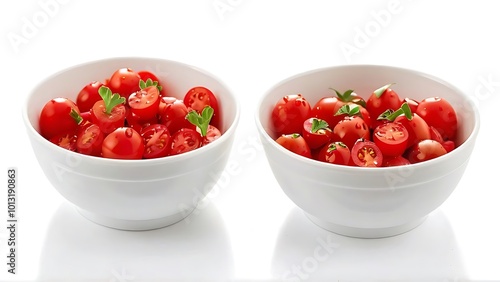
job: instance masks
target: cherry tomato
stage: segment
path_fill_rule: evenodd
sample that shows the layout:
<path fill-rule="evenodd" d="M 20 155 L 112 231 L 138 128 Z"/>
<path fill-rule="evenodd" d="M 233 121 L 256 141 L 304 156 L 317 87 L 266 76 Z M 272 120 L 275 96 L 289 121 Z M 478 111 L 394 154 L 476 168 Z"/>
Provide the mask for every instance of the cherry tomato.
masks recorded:
<path fill-rule="evenodd" d="M 170 152 L 171 141 L 171 137 L 167 127 L 162 124 L 153 124 L 148 126 L 142 130 L 141 135 L 144 140 L 145 148 L 143 156 L 146 159 L 163 157 L 167 156 Z"/>
<path fill-rule="evenodd" d="M 90 122 L 86 122 L 85 124 L 81 125 L 78 131 L 77 135 L 76 144 L 76 148 L 77 152 L 88 155 L 95 156 L 100 156 L 102 151 L 102 145 L 104 138 L 104 134 L 101 130 L 100 127 Z"/>
<path fill-rule="evenodd" d="M 412 146 L 422 140 L 431 139 L 431 134 L 430 129 L 426 122 L 417 114 L 413 112 L 411 121 L 404 115 L 399 116 L 393 121 L 399 123 L 403 125 L 407 129 L 408 133 L 408 141 L 407 146 L 408 148 Z"/>
<path fill-rule="evenodd" d="M 340 142 L 332 142 L 322 147 L 317 156 L 316 159 L 320 161 L 335 164 L 344 165 L 348 165 L 350 161 L 351 155 L 350 150 L 344 143 Z"/>
<path fill-rule="evenodd" d="M 455 111 L 452 105 L 448 101 L 443 98 L 437 97 L 431 97 L 433 98 L 428 98 L 421 101 L 418 106 L 416 112 L 419 115 L 425 120 L 428 125 L 434 127 L 440 133 L 444 140 L 454 140 L 457 131 L 458 125 L 457 116 Z"/>
<path fill-rule="evenodd" d="M 160 117 L 160 122 L 165 125 L 166 125 L 172 135 L 179 130 L 183 128 L 188 128 L 194 130 L 196 129 L 196 126 L 192 124 L 186 119 L 186 115 L 188 114 L 189 110 L 183 102 L 182 100 L 176 100 L 166 105 Z"/>
<path fill-rule="evenodd" d="M 111 89 L 113 93 L 117 93 L 124 97 L 128 99 L 129 95 L 136 92 L 140 90 L 139 83 L 141 79 L 138 73 L 129 68 L 120 68 L 113 73 L 109 79 L 107 86 Z"/>
<path fill-rule="evenodd" d="M 417 163 L 433 159 L 443 155 L 447 153 L 447 150 L 438 142 L 434 140 L 426 139 L 428 140 L 423 140 L 412 146 L 408 153 L 408 160 L 412 163 Z"/>
<path fill-rule="evenodd" d="M 381 166 L 385 167 L 398 166 L 408 165 L 411 163 L 405 157 L 401 156 L 389 157 L 385 157 L 384 155 L 383 161 L 383 165 Z"/>
<path fill-rule="evenodd" d="M 401 124 L 397 122 L 390 122 L 379 125 L 375 128 L 373 134 L 373 140 L 374 142 L 382 152 L 383 156 L 394 157 L 399 156 L 403 154 L 407 147 L 408 140 L 409 134 L 406 128 Z"/>
<path fill-rule="evenodd" d="M 362 167 L 378 167 L 382 166 L 383 162 L 383 157 L 382 153 L 378 147 L 374 142 L 362 139 L 359 139 L 354 145 L 351 151 L 351 157 L 355 165 Z"/>
<path fill-rule="evenodd" d="M 202 141 L 203 143 L 202 137 L 196 130 L 189 128 L 182 128 L 173 134 L 172 137 L 171 148 L 170 155 L 176 155 L 194 150 L 202 146 Z"/>
<path fill-rule="evenodd" d="M 302 135 L 311 149 L 316 149 L 321 147 L 330 142 L 332 138 L 333 133 L 326 122 L 326 121 L 316 118 L 307 118 L 303 124 Z"/>
<path fill-rule="evenodd" d="M 312 158 L 311 150 L 310 149 L 307 143 L 303 137 L 299 134 L 293 133 L 295 134 L 284 134 L 277 138 L 276 142 L 288 150 L 295 153 L 308 158 Z"/>
<path fill-rule="evenodd" d="M 374 91 L 371 95 L 366 102 L 366 108 L 373 119 L 377 119 L 382 113 L 389 109 L 393 110 L 395 111 L 401 107 L 402 102 L 398 94 L 390 88 L 391 84 L 382 87 Z"/>
<path fill-rule="evenodd" d="M 365 121 L 359 116 L 347 116 L 334 127 L 333 132 L 333 140 L 342 142 L 350 148 L 352 148 L 356 141 L 361 138 L 369 140 L 370 138 L 370 130 Z"/>
<path fill-rule="evenodd" d="M 119 159 L 142 159 L 144 151 L 144 143 L 143 139 L 139 133 L 135 130 L 129 127 L 120 127 L 115 130 L 106 136 L 103 141 L 102 148 L 102 156 L 106 158 Z"/>
<path fill-rule="evenodd" d="M 154 82 L 158 82 L 158 86 L 162 87 L 160 92 L 161 96 L 166 96 L 166 90 L 160 82 L 157 76 L 153 73 L 149 71 L 145 70 L 140 70 L 142 71 L 138 71 L 139 77 L 140 75 L 141 80 L 146 81 L 149 79 L 150 79 Z"/>
<path fill-rule="evenodd" d="M 47 139 L 64 134 L 76 132 L 78 125 L 77 121 L 69 114 L 74 110 L 79 116 L 80 112 L 76 104 L 72 101 L 66 98 L 55 98 L 46 103 L 42 109 L 39 119 L 39 126 L 40 134 Z"/>
<path fill-rule="evenodd" d="M 445 149 L 448 153 L 452 151 L 456 148 L 456 145 L 454 141 L 450 140 L 447 140 L 441 143 L 441 144 Z"/>
<path fill-rule="evenodd" d="M 156 86 L 150 86 L 131 94 L 128 98 L 128 105 L 130 106 L 132 113 L 136 115 L 138 119 L 143 121 L 148 120 L 155 118 L 158 112 L 161 98 L 160 97 L 160 92 Z"/>
<path fill-rule="evenodd" d="M 49 141 L 58 146 L 71 151 L 76 152 L 77 148 L 76 146 L 76 142 L 77 138 L 75 133 L 73 132 L 69 132 L 71 133 L 62 133 L 54 136 L 49 139 Z"/>
<path fill-rule="evenodd" d="M 100 87 L 104 85 L 102 82 L 97 81 L 93 81 L 88 84 L 82 88 L 77 97 L 76 103 L 78 107 L 81 112 L 85 112 L 90 111 L 90 110 L 97 101 L 102 100 L 102 98 L 98 92 Z"/>
<path fill-rule="evenodd" d="M 197 111 L 200 114 L 206 106 L 210 106 L 214 111 L 210 124 L 211 124 L 219 128 L 220 126 L 220 118 L 219 105 L 217 100 L 213 92 L 205 87 L 198 86 L 190 89 L 185 95 L 183 101 L 186 106 L 187 107 Z"/>
<path fill-rule="evenodd" d="M 124 126 L 126 116 L 127 112 L 125 105 L 121 104 L 115 106 L 112 110 L 110 114 L 107 114 L 106 111 L 105 103 L 102 99 L 94 104 L 91 110 L 91 122 L 99 126 L 104 133 L 108 134 L 114 131 L 118 128 Z"/>
<path fill-rule="evenodd" d="M 419 104 L 419 102 L 414 99 L 409 98 L 405 98 L 403 101 L 404 104 L 406 102 L 410 108 L 411 112 L 414 113 L 416 112 Z"/>
<path fill-rule="evenodd" d="M 431 126 L 429 126 L 430 132 L 430 139 L 438 141 L 439 143 L 443 143 L 444 141 L 444 140 L 441 134 L 435 127 Z"/>
<path fill-rule="evenodd" d="M 272 119 L 273 131 L 279 136 L 284 134 L 288 134 L 301 133 L 303 125 L 304 120 L 310 116 L 311 108 L 309 102 L 300 94 L 291 94 L 293 95 L 288 95 L 280 99 L 275 105 L 272 111 Z"/>
<path fill-rule="evenodd" d="M 222 136 L 222 134 L 219 129 L 212 125 L 209 125 L 207 131 L 206 135 L 203 138 L 203 146 L 213 142 Z M 197 126 L 196 130 L 200 133 L 199 129 Z"/>

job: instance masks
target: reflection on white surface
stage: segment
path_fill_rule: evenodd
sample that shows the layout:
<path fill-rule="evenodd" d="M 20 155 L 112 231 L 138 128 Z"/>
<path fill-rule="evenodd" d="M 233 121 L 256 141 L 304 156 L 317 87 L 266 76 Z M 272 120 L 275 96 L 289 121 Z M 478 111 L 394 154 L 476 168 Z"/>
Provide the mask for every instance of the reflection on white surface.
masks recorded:
<path fill-rule="evenodd" d="M 322 281 L 326 279 L 330 281 L 373 281 L 461 281 L 466 278 L 466 272 L 452 228 L 443 212 L 437 210 L 429 215 L 427 219 L 418 227 L 406 233 L 397 236 L 379 239 L 362 239 L 346 237 L 324 230 L 310 222 L 300 209 L 296 208 L 291 210 L 281 229 L 278 237 L 272 262 L 272 274 L 282 281 Z"/>
<path fill-rule="evenodd" d="M 49 226 L 40 259 L 39 280 L 48 281 L 152 281 L 173 281 L 228 280 L 233 276 L 233 258 L 226 228 L 218 211 L 214 205 L 208 205 L 202 210 L 193 212 L 187 219 L 176 224 L 160 229 L 148 231 L 120 231 L 101 226 L 89 221 L 80 215 L 71 204 L 67 203 L 61 205 L 54 215 Z"/>

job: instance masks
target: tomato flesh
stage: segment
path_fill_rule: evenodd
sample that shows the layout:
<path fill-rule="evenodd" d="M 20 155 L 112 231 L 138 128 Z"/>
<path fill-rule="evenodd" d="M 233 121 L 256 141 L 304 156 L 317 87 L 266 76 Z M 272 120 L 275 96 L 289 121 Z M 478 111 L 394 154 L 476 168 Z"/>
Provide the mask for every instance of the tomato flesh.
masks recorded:
<path fill-rule="evenodd" d="M 153 124 L 143 129 L 141 135 L 144 140 L 145 148 L 143 156 L 146 159 L 156 158 L 163 157 L 167 156 L 170 152 L 170 147 L 171 137 L 167 127 L 162 124 Z"/>
<path fill-rule="evenodd" d="M 150 86 L 140 90 L 132 94 L 128 98 L 128 105 L 130 106 L 132 113 L 136 115 L 140 120 L 147 120 L 155 118 L 157 114 L 161 98 L 160 97 L 160 92 L 156 86 Z"/>
<path fill-rule="evenodd" d="M 189 128 L 182 128 L 173 134 L 172 139 L 171 146 L 170 155 L 176 155 L 194 150 L 201 147 L 203 141 L 201 136 L 196 130 Z"/>
<path fill-rule="evenodd" d="M 353 161 L 357 166 L 364 167 L 378 167 L 382 166 L 383 162 L 383 157 L 382 153 L 375 143 L 370 141 L 361 139 L 356 142 L 351 151 L 351 156 Z"/>
<path fill-rule="evenodd" d="M 375 128 L 373 134 L 373 139 L 374 143 L 378 146 L 384 156 L 393 157 L 402 155 L 407 148 L 408 138 L 409 135 L 407 130 L 402 124 L 395 122 L 388 122 L 380 125 Z"/>
<path fill-rule="evenodd" d="M 185 95 L 183 101 L 186 106 L 187 107 L 197 111 L 200 115 L 206 106 L 210 106 L 214 111 L 210 124 L 211 124 L 219 128 L 220 126 L 220 116 L 218 100 L 212 91 L 205 87 L 199 86 L 190 89 Z"/>
<path fill-rule="evenodd" d="M 109 134 L 118 128 L 124 126 L 125 122 L 126 113 L 127 113 L 125 106 L 122 104 L 115 106 L 112 110 L 110 114 L 107 114 L 105 104 L 103 100 L 99 100 L 101 101 L 96 102 L 93 107 L 91 111 L 91 119 L 92 123 L 98 125 L 105 134 Z"/>
<path fill-rule="evenodd" d="M 79 128 L 77 136 L 76 143 L 77 152 L 88 155 L 95 156 L 100 156 L 102 151 L 102 145 L 104 138 L 104 134 L 101 130 L 99 126 L 89 122 Z"/>

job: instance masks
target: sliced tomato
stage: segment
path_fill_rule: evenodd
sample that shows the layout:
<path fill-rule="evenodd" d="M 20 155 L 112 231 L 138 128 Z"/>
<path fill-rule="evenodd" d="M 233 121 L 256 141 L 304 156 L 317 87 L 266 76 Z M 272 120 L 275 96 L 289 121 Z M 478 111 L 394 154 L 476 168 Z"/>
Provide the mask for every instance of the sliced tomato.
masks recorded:
<path fill-rule="evenodd" d="M 428 139 L 431 139 L 431 134 L 430 129 L 426 122 L 417 114 L 413 113 L 410 121 L 405 115 L 400 115 L 393 121 L 398 122 L 404 126 L 407 130 L 409 135 L 408 140 L 407 146 L 408 148 L 414 145 L 420 141 Z"/>
<path fill-rule="evenodd" d="M 81 125 L 79 129 L 77 134 L 76 145 L 77 152 L 88 155 L 95 156 L 100 156 L 102 151 L 102 145 L 104 138 L 104 134 L 100 128 L 100 127 L 90 122 L 86 122 L 85 124 Z"/>
<path fill-rule="evenodd" d="M 190 89 L 185 95 L 183 101 L 186 106 L 187 107 L 197 111 L 200 115 L 206 106 L 210 106 L 214 111 L 214 113 L 210 122 L 210 123 L 220 129 L 220 117 L 219 104 L 217 99 L 213 92 L 209 89 L 205 87 L 201 86 L 197 86 Z"/>
<path fill-rule="evenodd" d="M 133 93 L 128 97 L 128 104 L 133 114 L 137 116 L 138 119 L 143 121 L 152 119 L 156 117 L 158 112 L 161 99 L 159 89 L 155 86 L 150 86 Z"/>
<path fill-rule="evenodd" d="M 118 128 L 124 126 L 127 112 L 125 105 L 121 104 L 115 106 L 112 110 L 110 114 L 107 114 L 105 104 L 102 99 L 94 104 L 91 110 L 91 119 L 92 123 L 97 124 L 106 135 L 114 131 Z"/>
<path fill-rule="evenodd" d="M 142 80 L 146 82 L 149 78 L 150 79 L 154 82 L 158 82 L 158 86 L 162 87 L 160 92 L 161 96 L 166 96 L 166 92 L 165 87 L 164 88 L 161 82 L 160 84 L 159 78 L 153 73 L 149 71 L 145 70 L 142 70 L 137 72 L 141 79 Z"/>
<path fill-rule="evenodd" d="M 153 124 L 148 126 L 142 130 L 141 135 L 144 140 L 145 148 L 143 158 L 147 159 L 163 157 L 167 156 L 170 152 L 170 148 L 171 136 L 166 126 L 162 124 Z"/>
<path fill-rule="evenodd" d="M 364 167 L 381 167 L 383 163 L 383 154 L 375 143 L 371 141 L 361 139 L 356 142 L 351 150 L 351 157 L 353 161 L 357 166 Z"/>
<path fill-rule="evenodd" d="M 423 140 L 412 146 L 408 153 L 408 160 L 412 163 L 417 163 L 433 159 L 443 155 L 447 153 L 447 151 L 442 144 L 434 140 L 428 139 L 427 140 Z"/>
<path fill-rule="evenodd" d="M 321 147 L 325 145 L 330 142 L 333 136 L 333 133 L 329 126 L 327 122 L 318 118 L 309 118 L 304 121 L 302 131 L 302 135 L 311 149 L 313 150 Z"/>
<path fill-rule="evenodd" d="M 387 122 L 376 127 L 373 132 L 373 141 L 378 147 L 381 151 L 384 156 L 393 157 L 399 156 L 403 154 L 407 147 L 408 140 L 409 134 L 406 128 L 401 124 L 397 122 Z"/>
<path fill-rule="evenodd" d="M 203 141 L 202 137 L 196 130 L 189 128 L 182 128 L 173 134 L 172 137 L 170 155 L 176 155 L 194 150 L 202 146 Z"/>
<path fill-rule="evenodd" d="M 196 126 L 191 123 L 186 118 L 187 113 L 188 115 L 189 110 L 182 100 L 175 99 L 175 101 L 169 101 L 169 103 L 166 103 L 164 108 L 160 116 L 160 122 L 165 125 L 166 125 L 172 135 L 179 130 L 183 128 L 188 128 L 194 130 L 196 129 Z"/>
<path fill-rule="evenodd" d="M 219 129 L 212 125 L 209 125 L 207 129 L 207 133 L 206 134 L 203 138 L 203 146 L 213 142 L 222 136 L 222 134 Z M 197 126 L 196 130 L 201 134 L 201 132 Z"/>
<path fill-rule="evenodd" d="M 350 161 L 351 155 L 350 150 L 344 143 L 340 142 L 332 142 L 322 147 L 317 156 L 316 159 L 320 161 L 329 163 L 334 164 L 344 165 L 348 165 Z"/>
<path fill-rule="evenodd" d="M 49 141 L 58 146 L 71 151 L 76 152 L 77 147 L 76 146 L 77 135 L 73 132 L 71 132 L 71 133 L 62 133 L 54 136 L 49 139 Z"/>

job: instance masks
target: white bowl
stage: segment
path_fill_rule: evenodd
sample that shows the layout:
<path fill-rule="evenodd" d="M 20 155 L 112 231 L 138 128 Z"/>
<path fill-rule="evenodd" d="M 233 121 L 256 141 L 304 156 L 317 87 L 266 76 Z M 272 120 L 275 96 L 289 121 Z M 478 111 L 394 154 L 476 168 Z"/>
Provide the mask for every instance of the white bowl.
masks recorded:
<path fill-rule="evenodd" d="M 468 96 L 452 85 L 434 76 L 412 70 L 388 66 L 366 65 L 347 65 L 314 70 L 297 75 L 280 82 L 269 90 L 261 99 L 256 115 L 257 127 L 268 161 L 276 179 L 285 193 L 297 206 L 301 208 L 314 223 L 328 230 L 348 236 L 370 238 L 391 236 L 405 232 L 419 225 L 428 214 L 440 206 L 449 196 L 456 187 L 464 172 L 473 149 L 479 128 L 479 112 Z M 271 111 L 278 99 L 286 95 L 300 93 L 312 104 L 324 96 L 331 96 L 331 87 L 343 91 L 352 88 L 358 94 L 366 99 L 374 90 L 388 83 L 397 83 L 393 88 L 403 98 L 408 97 L 419 100 L 432 96 L 440 96 L 448 100 L 454 107 L 458 115 L 459 127 L 457 141 L 458 149 L 438 158 L 409 166 L 379 168 L 365 168 L 327 164 L 300 156 L 289 151 L 276 143 L 272 138 L 271 123 Z"/>
<path fill-rule="evenodd" d="M 84 216 L 99 224 L 119 229 L 136 230 L 144 230 L 164 227 L 179 221 L 189 215 L 212 188 L 225 168 L 231 150 L 240 111 L 239 105 L 234 95 L 222 81 L 206 71 L 181 63 L 162 59 L 131 57 L 106 59 L 87 63 L 68 68 L 45 79 L 35 87 L 29 95 L 23 109 L 23 118 L 32 147 L 40 166 L 50 182 L 62 196 L 75 205 Z M 192 87 L 200 85 L 206 86 L 216 94 L 220 104 L 223 135 L 216 141 L 193 151 L 178 155 L 155 159 L 143 160 L 125 160 L 109 159 L 78 154 L 61 148 L 44 139 L 38 132 L 38 118 L 43 105 L 52 98 L 63 97 L 74 99 L 83 86 L 94 80 L 103 80 L 111 75 L 115 70 L 126 67 L 138 70 L 150 70 L 156 74 L 170 95 L 180 98 Z"/>

